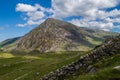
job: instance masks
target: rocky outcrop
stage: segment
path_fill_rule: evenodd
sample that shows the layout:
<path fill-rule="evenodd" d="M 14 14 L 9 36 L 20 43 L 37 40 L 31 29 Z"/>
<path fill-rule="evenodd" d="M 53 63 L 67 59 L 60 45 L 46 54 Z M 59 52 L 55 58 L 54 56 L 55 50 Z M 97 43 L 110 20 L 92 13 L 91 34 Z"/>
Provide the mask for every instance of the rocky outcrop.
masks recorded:
<path fill-rule="evenodd" d="M 78 61 L 72 63 L 67 66 L 65 66 L 61 68 L 56 70 L 56 71 L 49 73 L 49 74 L 42 77 L 41 80 L 64 80 L 62 79 L 68 76 L 73 75 L 77 73 L 83 68 L 84 68 L 88 71 L 86 72 L 94 72 L 95 70 L 91 65 L 95 62 L 105 57 L 106 56 L 110 56 L 116 54 L 120 52 L 120 35 L 114 38 L 109 39 L 109 40 L 104 43 L 99 47 L 95 49 L 88 54 L 85 54 L 87 55 L 81 57 Z"/>

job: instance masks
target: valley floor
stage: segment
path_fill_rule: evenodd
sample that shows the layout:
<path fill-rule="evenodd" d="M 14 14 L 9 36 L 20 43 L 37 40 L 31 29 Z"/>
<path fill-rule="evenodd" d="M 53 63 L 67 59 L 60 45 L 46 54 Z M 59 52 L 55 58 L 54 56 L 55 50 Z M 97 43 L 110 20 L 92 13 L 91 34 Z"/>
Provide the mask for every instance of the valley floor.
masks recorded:
<path fill-rule="evenodd" d="M 56 53 L 37 54 L 33 55 L 14 55 L 10 53 L 0 53 L 0 80 L 40 80 L 41 77 L 46 74 L 51 73 L 49 72 L 54 71 L 59 68 L 66 65 L 71 63 L 79 59 L 82 55 L 86 54 L 86 52 L 60 52 L 56 54 Z M 108 57 L 104 58 L 104 59 L 97 62 L 93 65 L 97 70 L 95 73 L 87 73 L 83 72 L 81 75 L 81 73 L 76 75 L 77 76 L 72 76 L 68 79 L 73 80 L 120 80 L 120 67 L 119 70 L 114 68 L 117 66 L 120 66 L 120 54 L 119 54 Z"/>
<path fill-rule="evenodd" d="M 84 52 L 58 52 L 60 53 L 55 54 L 57 53 L 48 53 L 44 54 L 28 55 L 14 55 L 10 53 L 0 53 L 0 80 L 39 80 L 42 76 L 63 66 L 69 64 L 74 61 L 78 60 L 80 57 L 80 56 L 84 54 Z"/>

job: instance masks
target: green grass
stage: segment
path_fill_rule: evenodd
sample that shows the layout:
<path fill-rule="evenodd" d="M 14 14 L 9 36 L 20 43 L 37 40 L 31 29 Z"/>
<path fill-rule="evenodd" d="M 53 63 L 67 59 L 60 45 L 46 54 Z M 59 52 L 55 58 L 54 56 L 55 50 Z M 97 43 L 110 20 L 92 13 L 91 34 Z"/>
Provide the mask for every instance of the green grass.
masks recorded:
<path fill-rule="evenodd" d="M 99 45 L 103 42 L 102 41 L 98 41 L 93 39 L 89 37 L 86 37 L 87 40 L 91 43 L 95 45 Z"/>
<path fill-rule="evenodd" d="M 0 53 L 0 80 L 39 80 L 42 76 L 51 72 L 51 71 L 55 71 L 57 69 L 61 67 L 69 64 L 79 59 L 80 57 L 81 56 L 88 53 L 89 52 L 60 52 L 54 53 L 56 52 L 49 52 L 51 53 L 39 54 L 29 54 L 23 55 L 25 54 L 18 54 L 4 53 Z M 114 80 L 118 78 L 120 79 L 120 70 L 116 70 L 112 68 L 115 68 L 113 67 L 120 66 L 120 54 L 118 54 L 113 56 L 107 57 L 106 57 L 102 60 L 100 60 L 93 64 L 93 66 L 97 68 L 97 72 L 93 73 L 92 74 L 83 72 L 82 75 L 77 75 L 73 77 L 73 76 L 68 79 L 73 80 Z"/>
<path fill-rule="evenodd" d="M 120 70 L 113 69 L 115 68 L 113 67 L 120 66 L 120 54 L 116 55 L 115 55 L 111 57 L 106 57 L 102 60 L 99 61 L 93 65 L 93 66 L 97 68 L 97 72 L 91 74 L 89 73 L 83 73 L 82 75 L 78 75 L 73 78 L 69 79 L 72 80 L 120 80 Z"/>
<path fill-rule="evenodd" d="M 81 55 L 86 54 L 83 52 L 59 52 L 56 54 L 53 52 L 50 53 L 40 54 L 31 55 L 33 54 L 25 55 L 21 54 L 23 55 L 13 54 L 15 55 L 8 53 L 0 53 L 0 80 L 39 80 L 41 76 L 42 76 L 49 73 L 50 72 L 55 70 L 65 65 L 70 64 L 70 63 L 79 59 Z"/>

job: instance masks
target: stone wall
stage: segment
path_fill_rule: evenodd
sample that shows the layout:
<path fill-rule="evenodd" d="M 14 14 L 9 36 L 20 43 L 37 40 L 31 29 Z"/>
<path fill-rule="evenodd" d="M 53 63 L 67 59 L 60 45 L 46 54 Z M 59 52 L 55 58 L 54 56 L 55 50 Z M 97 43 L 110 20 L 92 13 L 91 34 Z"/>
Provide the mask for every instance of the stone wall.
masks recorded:
<path fill-rule="evenodd" d="M 112 38 L 106 42 L 105 42 L 99 47 L 95 49 L 91 52 L 90 53 L 85 55 L 86 56 L 82 56 L 79 60 L 68 65 L 56 70 L 57 71 L 55 71 L 43 76 L 41 79 L 42 80 L 63 80 L 62 78 L 66 77 L 67 76 L 73 75 L 78 72 L 84 67 L 86 70 L 89 69 L 88 71 L 90 71 L 90 69 L 93 69 L 91 65 L 95 62 L 105 57 L 106 56 L 110 56 L 114 54 L 116 54 L 120 52 L 120 35 L 118 36 L 117 36 L 114 38 Z"/>

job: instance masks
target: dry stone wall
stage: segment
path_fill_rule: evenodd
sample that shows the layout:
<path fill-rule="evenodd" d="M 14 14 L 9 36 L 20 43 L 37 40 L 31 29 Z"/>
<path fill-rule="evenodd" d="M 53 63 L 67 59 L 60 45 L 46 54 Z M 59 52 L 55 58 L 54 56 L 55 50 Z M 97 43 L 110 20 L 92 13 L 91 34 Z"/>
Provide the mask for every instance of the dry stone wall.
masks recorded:
<path fill-rule="evenodd" d="M 68 65 L 56 70 L 57 71 L 55 71 L 43 76 L 41 79 L 42 80 L 64 80 L 61 78 L 63 78 L 67 76 L 73 75 L 81 70 L 83 67 L 86 68 L 87 71 L 91 71 L 89 70 L 94 68 L 91 66 L 94 62 L 95 62 L 105 57 L 106 56 L 110 56 L 114 54 L 116 54 L 120 52 L 120 35 L 118 36 L 117 36 L 114 38 L 109 39 L 109 40 L 104 43 L 99 47 L 95 49 L 91 52 L 90 53 L 85 55 L 86 56 L 82 56 L 79 60 Z"/>

